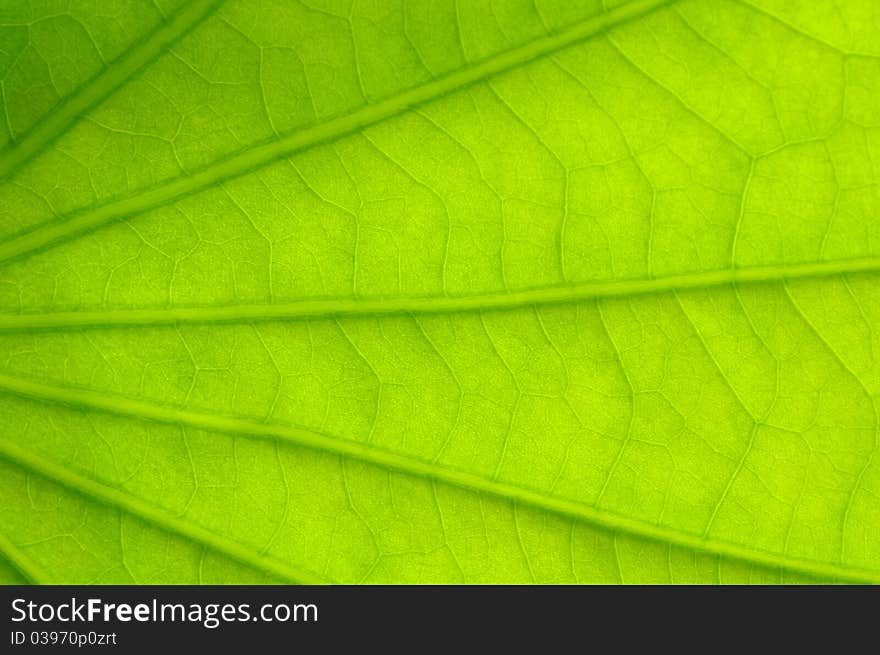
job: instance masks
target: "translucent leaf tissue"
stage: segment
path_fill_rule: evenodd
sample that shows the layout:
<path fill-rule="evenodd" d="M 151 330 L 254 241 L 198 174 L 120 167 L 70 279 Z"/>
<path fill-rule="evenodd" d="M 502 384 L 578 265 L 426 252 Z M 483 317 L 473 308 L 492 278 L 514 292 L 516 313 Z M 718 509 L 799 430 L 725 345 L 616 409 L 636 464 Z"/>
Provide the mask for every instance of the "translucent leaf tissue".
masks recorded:
<path fill-rule="evenodd" d="M 875 0 L 259 0 L 9 1 L 0 10 L 0 583 L 779 583 L 880 582 L 880 6 Z"/>

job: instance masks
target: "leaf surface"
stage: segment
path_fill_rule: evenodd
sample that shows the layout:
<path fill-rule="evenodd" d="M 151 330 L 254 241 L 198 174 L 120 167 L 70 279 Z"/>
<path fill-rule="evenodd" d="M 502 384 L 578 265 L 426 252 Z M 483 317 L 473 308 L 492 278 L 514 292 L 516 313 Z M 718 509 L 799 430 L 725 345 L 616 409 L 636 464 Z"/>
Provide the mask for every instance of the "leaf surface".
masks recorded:
<path fill-rule="evenodd" d="M 878 456 L 880 353 L 880 12 L 871 0 L 632 0 L 628 2 L 309 2 L 224 0 L 151 8 L 116 4 L 118 32 L 97 26 L 106 59 L 93 66 L 85 43 L 60 54 L 34 37 L 18 49 L 73 68 L 44 104 L 26 102 L 25 73 L 41 89 L 42 69 L 7 63 L 3 85 L 8 137 L 0 152 L 0 507 L 0 581 L 128 583 L 347 582 L 872 582 L 880 580 L 880 462 Z M 28 5 L 15 3 L 0 22 L 26 23 Z M 59 10 L 61 25 L 89 25 L 72 7 Z"/>

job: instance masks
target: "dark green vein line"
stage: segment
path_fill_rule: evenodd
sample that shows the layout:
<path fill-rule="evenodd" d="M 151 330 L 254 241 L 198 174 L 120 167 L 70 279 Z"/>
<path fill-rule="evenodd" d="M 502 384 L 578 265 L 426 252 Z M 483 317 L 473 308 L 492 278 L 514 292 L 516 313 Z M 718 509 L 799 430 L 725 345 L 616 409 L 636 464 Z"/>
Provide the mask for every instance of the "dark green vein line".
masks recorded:
<path fill-rule="evenodd" d="M 60 105 L 33 128 L 13 147 L 0 155 L 0 180 L 38 154 L 50 143 L 65 132 L 78 117 L 102 101 L 134 74 L 155 59 L 171 44 L 187 33 L 215 9 L 222 0 L 193 0 L 168 22 L 154 32 L 145 40 L 118 59 L 101 73 L 64 100 Z"/>
<path fill-rule="evenodd" d="M 259 168 L 282 157 L 311 146 L 338 138 L 499 73 L 524 64 L 535 59 L 596 35 L 614 26 L 639 17 L 675 0 L 636 0 L 559 33 L 539 39 L 432 82 L 343 116 L 285 136 L 271 142 L 249 148 L 194 173 L 176 178 L 128 197 L 71 215 L 61 221 L 41 227 L 0 244 L 0 262 L 19 257 L 124 217 L 152 209 L 179 197 L 193 193 Z"/>
<path fill-rule="evenodd" d="M 136 418 L 258 438 L 284 441 L 302 447 L 347 457 L 410 476 L 433 480 L 588 523 L 604 529 L 625 533 L 641 538 L 763 566 L 838 580 L 865 583 L 880 583 L 880 571 L 862 569 L 840 564 L 811 561 L 702 537 L 670 528 L 633 519 L 577 502 L 508 483 L 489 479 L 472 473 L 374 447 L 366 444 L 288 425 L 275 425 L 237 417 L 214 415 L 161 405 L 84 389 L 52 385 L 0 373 L 0 391 L 44 402 L 86 408 Z M 23 463 L 75 488 L 81 478 L 59 465 L 44 461 L 6 440 L 0 440 L 0 455 Z M 181 532 L 199 530 L 179 519 L 168 517 L 144 502 L 90 480 L 82 479 L 89 495 L 109 499 L 120 506 L 135 508 L 150 515 L 158 514 Z M 208 535 L 209 540 L 216 541 L 217 535 Z"/>
<path fill-rule="evenodd" d="M 5 560 L 21 575 L 31 584 L 40 585 L 52 584 L 50 576 L 46 573 L 3 534 L 0 532 L 0 555 Z"/>
<path fill-rule="evenodd" d="M 38 455 L 11 442 L 8 438 L 0 439 L 0 457 L 29 471 L 59 484 L 72 491 L 135 516 L 153 525 L 196 542 L 246 565 L 296 584 L 325 584 L 328 582 L 313 574 L 288 565 L 281 561 L 262 555 L 255 550 L 183 519 L 127 493 L 103 484 Z"/>
<path fill-rule="evenodd" d="M 521 307 L 574 302 L 597 297 L 621 297 L 717 286 L 736 283 L 757 283 L 864 272 L 880 271 L 880 257 L 823 262 L 730 269 L 648 279 L 614 280 L 492 294 L 451 297 L 403 297 L 368 299 L 347 298 L 303 300 L 286 303 L 128 309 L 13 314 L 0 314 L 0 331 L 89 327 L 142 326 L 188 323 L 221 323 L 320 318 L 326 317 L 445 313 L 501 310 Z"/>

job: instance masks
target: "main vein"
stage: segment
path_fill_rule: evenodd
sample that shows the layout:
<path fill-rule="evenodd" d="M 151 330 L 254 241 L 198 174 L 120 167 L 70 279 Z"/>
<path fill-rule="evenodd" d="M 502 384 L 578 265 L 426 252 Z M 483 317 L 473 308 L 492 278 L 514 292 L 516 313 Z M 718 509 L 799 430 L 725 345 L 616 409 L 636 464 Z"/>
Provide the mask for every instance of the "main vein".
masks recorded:
<path fill-rule="evenodd" d="M 51 578 L 40 566 L 33 561 L 17 546 L 10 541 L 6 535 L 0 533 L 0 557 L 5 560 L 23 577 L 31 584 L 40 585 L 51 584 Z"/>
<path fill-rule="evenodd" d="M 704 288 L 735 283 L 753 283 L 864 272 L 880 271 L 880 257 L 797 264 L 727 269 L 656 278 L 613 280 L 481 295 L 420 297 L 310 299 L 284 303 L 223 305 L 9 314 L 0 314 L 0 331 L 88 327 L 139 326 L 196 323 L 241 322 L 319 318 L 324 317 L 443 313 L 496 310 L 538 305 L 559 304 L 599 297 L 620 297 L 685 289 Z"/>
<path fill-rule="evenodd" d="M 172 44 L 196 26 L 219 5 L 222 0 L 193 0 L 169 21 L 138 45 L 131 49 L 89 82 L 63 101 L 15 145 L 0 155 L 0 178 L 4 177 L 38 154 L 51 142 L 64 133 L 79 116 L 102 101 L 134 74 L 156 58 Z"/>
<path fill-rule="evenodd" d="M 843 564 L 812 561 L 698 536 L 671 528 L 626 517 L 579 502 L 420 459 L 300 427 L 265 423 L 243 418 L 202 413 L 84 389 L 53 385 L 0 373 L 0 390 L 44 402 L 77 406 L 137 418 L 259 438 L 284 441 L 310 449 L 337 454 L 408 475 L 437 481 L 592 524 L 608 530 L 630 534 L 642 538 L 764 566 L 844 581 L 880 583 L 880 571 L 861 569 Z M 0 454 L 59 482 L 153 520 L 206 543 L 217 542 L 217 536 L 127 494 L 71 472 L 61 465 L 47 461 L 5 440 L 0 440 Z M 241 547 L 224 543 L 217 548 L 242 560 Z"/>
<path fill-rule="evenodd" d="M 641 16 L 675 0 L 635 0 L 556 34 L 539 39 L 486 60 L 480 63 L 351 113 L 284 136 L 276 140 L 247 149 L 189 175 L 184 175 L 118 200 L 73 214 L 68 217 L 0 243 L 0 262 L 19 257 L 126 216 L 144 212 L 182 196 L 196 192 L 263 166 L 299 150 L 346 135 L 419 105 L 593 36 L 611 27 Z M 0 174 L 16 164 L 6 164 L 6 169 L 0 164 Z"/>
<path fill-rule="evenodd" d="M 130 494 L 74 472 L 66 467 L 51 461 L 13 443 L 8 439 L 0 439 L 0 457 L 78 493 L 88 496 L 102 503 L 118 508 L 151 524 L 201 544 L 244 564 L 290 582 L 300 584 L 326 584 L 324 580 L 314 574 L 289 565 L 279 560 L 259 553 L 256 548 L 252 548 L 195 524 Z"/>

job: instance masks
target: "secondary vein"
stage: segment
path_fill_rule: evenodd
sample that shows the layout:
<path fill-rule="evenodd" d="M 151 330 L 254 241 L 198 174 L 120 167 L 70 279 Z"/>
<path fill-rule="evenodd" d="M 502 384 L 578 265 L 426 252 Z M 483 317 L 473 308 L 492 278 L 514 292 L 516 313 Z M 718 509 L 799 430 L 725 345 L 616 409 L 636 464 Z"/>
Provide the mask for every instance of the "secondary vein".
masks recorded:
<path fill-rule="evenodd" d="M 276 140 L 249 148 L 191 174 L 181 176 L 121 199 L 81 212 L 0 243 L 0 262 L 20 257 L 123 217 L 143 212 L 185 195 L 191 194 L 256 169 L 294 152 L 341 137 L 435 99 L 588 38 L 668 4 L 675 0 L 635 0 L 558 33 L 536 40 L 434 81 L 345 115 L 284 136 Z M 0 159 L 0 176 L 14 167 L 16 163 L 3 165 Z"/>
<path fill-rule="evenodd" d="M 314 574 L 289 565 L 279 560 L 260 554 L 257 550 L 206 529 L 132 495 L 75 472 L 64 466 L 47 459 L 13 443 L 8 439 L 0 439 L 0 457 L 29 471 L 51 480 L 73 491 L 87 496 L 102 503 L 124 511 L 160 528 L 201 544 L 248 566 L 296 584 L 323 584 L 327 582 Z"/>
<path fill-rule="evenodd" d="M 186 323 L 223 323 L 279 320 L 294 320 L 349 316 L 446 313 L 511 309 L 520 307 L 569 303 L 597 297 L 622 297 L 742 283 L 755 283 L 880 271 L 880 257 L 797 264 L 725 269 L 712 271 L 654 278 L 601 281 L 500 293 L 465 296 L 309 299 L 283 303 L 98 310 L 10 314 L 0 314 L 0 331 L 67 328 L 164 325 Z"/>
<path fill-rule="evenodd" d="M 38 565 L 33 561 L 14 544 L 4 534 L 0 533 L 0 557 L 5 560 L 20 574 L 31 584 L 40 585 L 51 584 L 51 579 L 47 573 Z"/>
<path fill-rule="evenodd" d="M 217 7 L 223 0 L 193 0 L 176 15 L 139 44 L 118 59 L 101 73 L 64 100 L 23 137 L 16 145 L 0 155 L 0 178 L 5 177 L 39 153 L 51 142 L 64 133 L 77 118 L 106 98 L 134 74 L 155 59 L 167 48 L 197 25 Z"/>
<path fill-rule="evenodd" d="M 641 538 L 763 566 L 831 579 L 864 583 L 880 583 L 880 571 L 857 568 L 845 564 L 812 561 L 707 538 L 620 515 L 576 501 L 555 496 L 507 482 L 489 479 L 476 474 L 301 427 L 266 423 L 238 417 L 208 414 L 85 389 L 53 385 L 0 373 L 0 391 L 44 402 L 82 407 L 136 418 L 258 438 L 283 441 L 314 450 L 333 453 L 414 477 L 433 480 L 588 523 L 610 531 L 625 533 Z M 75 489 L 159 523 L 163 522 L 178 532 L 205 543 L 217 542 L 219 536 L 188 523 L 130 495 L 74 473 L 62 466 L 44 459 L 6 440 L 0 440 L 0 455 Z M 256 556 L 249 550 L 233 555 L 240 546 L 224 543 L 217 549 L 239 558 Z"/>

